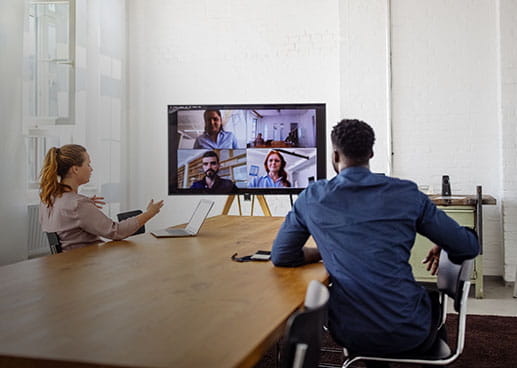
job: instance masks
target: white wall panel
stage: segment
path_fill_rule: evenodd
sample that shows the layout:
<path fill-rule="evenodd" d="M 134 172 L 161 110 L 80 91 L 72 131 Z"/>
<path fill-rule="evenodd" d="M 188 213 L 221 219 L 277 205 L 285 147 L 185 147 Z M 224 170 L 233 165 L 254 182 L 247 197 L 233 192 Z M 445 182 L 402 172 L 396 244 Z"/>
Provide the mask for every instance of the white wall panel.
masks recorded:
<path fill-rule="evenodd" d="M 24 2 L 17 0 L 2 1 L 2 10 L 0 14 L 0 50 L 4 50 L 0 59 L 0 124 L 1 128 L 0 143 L 0 265 L 16 262 L 27 258 L 28 220 L 26 200 L 26 185 L 25 146 L 22 134 L 22 73 L 24 22 Z"/>
<path fill-rule="evenodd" d="M 500 229 L 501 167 L 501 147 L 498 116 L 498 51 L 496 2 L 461 0 L 456 1 L 392 0 L 392 13 L 393 129 L 393 175 L 432 186 L 435 192 L 441 191 L 441 175 L 449 175 L 453 194 L 474 194 L 476 185 L 483 185 L 483 191 L 499 199 L 499 204 L 492 208 L 486 207 L 485 236 L 485 274 L 502 274 L 502 238 Z"/>
<path fill-rule="evenodd" d="M 143 206 L 149 198 L 166 199 L 166 206 L 148 227 L 152 228 L 187 221 L 192 207 L 197 197 L 167 197 L 167 124 L 166 105 L 171 104 L 273 103 L 322 102 L 327 104 L 328 123 L 333 125 L 339 119 L 339 73 L 339 9 L 337 0 L 267 1 L 203 1 L 137 0 L 129 2 L 129 25 L 130 95 L 129 106 L 131 127 L 130 160 L 131 203 L 135 206 Z M 284 215 L 289 208 L 289 198 L 271 197 L 269 201 L 273 214 Z M 213 213 L 220 213 L 226 197 L 221 196 Z"/>

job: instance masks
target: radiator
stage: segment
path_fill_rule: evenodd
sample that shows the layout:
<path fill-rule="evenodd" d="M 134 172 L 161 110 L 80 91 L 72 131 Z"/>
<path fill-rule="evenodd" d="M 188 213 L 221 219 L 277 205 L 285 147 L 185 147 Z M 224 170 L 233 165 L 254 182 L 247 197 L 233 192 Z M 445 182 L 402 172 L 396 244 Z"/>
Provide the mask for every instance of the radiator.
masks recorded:
<path fill-rule="evenodd" d="M 40 225 L 39 220 L 39 204 L 28 205 L 29 230 L 28 239 L 28 254 L 29 258 L 37 257 L 43 255 L 50 254 L 50 249 L 49 244 L 46 236 L 43 232 Z"/>

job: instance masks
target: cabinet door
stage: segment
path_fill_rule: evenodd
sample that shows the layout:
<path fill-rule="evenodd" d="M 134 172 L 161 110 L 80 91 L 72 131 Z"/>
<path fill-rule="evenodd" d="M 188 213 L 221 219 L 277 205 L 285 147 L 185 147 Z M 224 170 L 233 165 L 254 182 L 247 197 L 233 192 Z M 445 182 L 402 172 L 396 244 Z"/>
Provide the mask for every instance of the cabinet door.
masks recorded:
<path fill-rule="evenodd" d="M 426 265 L 422 264 L 422 261 L 428 253 L 429 249 L 433 246 L 433 243 L 425 237 L 417 234 L 414 246 L 411 252 L 410 263 L 412 267 L 414 276 L 418 281 L 425 282 L 430 282 L 435 281 L 436 277 L 430 275 L 429 271 L 426 270 Z M 474 207 L 464 206 L 459 207 L 438 207 L 441 209 L 449 216 L 461 225 L 474 228 L 475 220 L 475 211 Z"/>

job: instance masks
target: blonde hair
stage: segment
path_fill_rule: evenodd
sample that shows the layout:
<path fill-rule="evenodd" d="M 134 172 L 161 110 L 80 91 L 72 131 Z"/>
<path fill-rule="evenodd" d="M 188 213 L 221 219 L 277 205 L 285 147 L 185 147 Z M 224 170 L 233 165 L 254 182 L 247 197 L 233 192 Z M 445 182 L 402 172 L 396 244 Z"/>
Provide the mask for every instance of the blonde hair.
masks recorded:
<path fill-rule="evenodd" d="M 46 154 L 43 167 L 40 174 L 40 198 L 43 203 L 50 207 L 53 205 L 54 198 L 59 197 L 65 192 L 73 190 L 68 185 L 61 183 L 62 180 L 72 166 L 81 166 L 85 159 L 84 154 L 86 150 L 83 146 L 74 144 L 70 144 L 60 147 L 62 148 L 52 147 Z"/>

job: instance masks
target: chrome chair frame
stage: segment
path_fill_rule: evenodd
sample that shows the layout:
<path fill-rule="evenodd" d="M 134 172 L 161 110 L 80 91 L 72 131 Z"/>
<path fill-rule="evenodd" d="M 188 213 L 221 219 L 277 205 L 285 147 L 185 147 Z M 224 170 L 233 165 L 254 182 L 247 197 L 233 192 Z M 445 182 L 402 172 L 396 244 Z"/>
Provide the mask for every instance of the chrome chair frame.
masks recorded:
<path fill-rule="evenodd" d="M 456 349 L 452 352 L 447 342 L 441 339 L 437 339 L 431 353 L 402 354 L 398 356 L 361 356 L 347 357 L 342 367 L 346 368 L 355 362 L 362 360 L 415 364 L 436 365 L 448 365 L 455 361 L 461 354 L 464 348 L 466 324 L 467 306 L 467 301 L 471 283 L 470 281 L 474 263 L 474 259 L 466 260 L 460 265 L 452 263 L 448 257 L 446 252 L 442 250 L 437 278 L 437 286 L 441 294 L 442 319 L 440 327 L 444 324 L 447 312 L 447 296 L 451 298 L 454 302 L 454 309 L 458 314 Z"/>
<path fill-rule="evenodd" d="M 426 353 L 413 353 L 385 356 L 368 356 L 364 355 L 348 356 L 347 348 L 341 349 L 322 349 L 322 351 L 336 352 L 337 351 L 343 352 L 345 360 L 342 366 L 344 368 L 350 367 L 354 362 L 367 360 L 394 363 L 420 364 L 427 365 L 439 365 L 443 366 L 453 363 L 461 354 L 465 345 L 465 337 L 467 310 L 467 302 L 470 289 L 472 271 L 474 267 L 474 259 L 464 260 L 461 265 L 451 262 L 446 252 L 442 250 L 440 257 L 440 265 L 438 271 L 437 282 L 437 286 L 440 293 L 441 319 L 438 329 L 444 325 L 447 315 L 447 301 L 449 296 L 454 302 L 454 309 L 458 314 L 456 348 L 453 352 L 447 342 L 439 338 L 437 340 L 430 351 Z M 335 365 L 321 364 L 319 367 L 327 368 L 336 367 Z"/>

